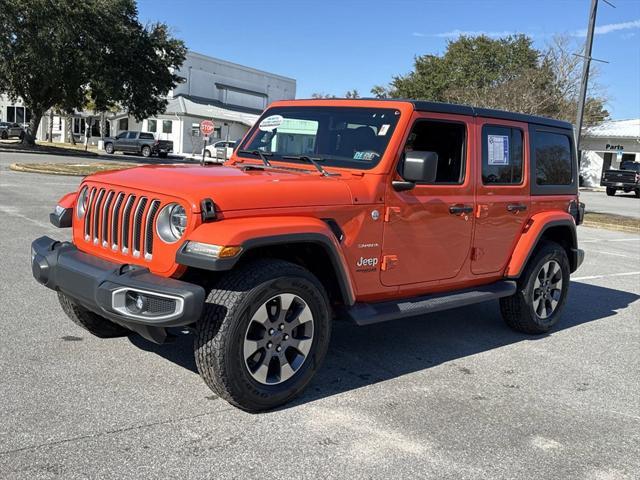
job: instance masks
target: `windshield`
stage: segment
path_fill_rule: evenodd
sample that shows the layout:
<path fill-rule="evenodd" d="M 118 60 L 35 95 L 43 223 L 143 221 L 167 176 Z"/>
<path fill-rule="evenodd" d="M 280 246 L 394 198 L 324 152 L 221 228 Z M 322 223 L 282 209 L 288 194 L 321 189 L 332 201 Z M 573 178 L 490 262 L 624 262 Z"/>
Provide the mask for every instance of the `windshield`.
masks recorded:
<path fill-rule="evenodd" d="M 324 166 L 370 169 L 379 163 L 392 136 L 400 115 L 399 110 L 380 108 L 335 107 L 321 107 L 297 106 L 295 107 L 276 107 L 268 110 L 255 125 L 240 147 L 238 151 L 259 151 L 270 154 L 269 161 L 283 160 L 283 157 L 300 156 L 308 156 L 322 162 Z M 256 158 L 248 153 L 239 153 L 238 156 L 245 158 Z M 305 161 L 286 158 L 287 162 L 302 163 Z"/>

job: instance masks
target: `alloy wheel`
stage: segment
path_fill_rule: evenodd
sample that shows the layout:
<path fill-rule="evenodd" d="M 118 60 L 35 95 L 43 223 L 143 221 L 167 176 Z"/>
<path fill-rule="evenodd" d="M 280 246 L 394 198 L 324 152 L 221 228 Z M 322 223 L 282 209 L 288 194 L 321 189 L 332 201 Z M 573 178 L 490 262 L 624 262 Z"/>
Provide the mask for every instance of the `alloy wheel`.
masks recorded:
<path fill-rule="evenodd" d="M 562 295 L 563 279 L 562 270 L 559 264 L 554 260 L 550 260 L 542 265 L 535 279 L 533 293 L 533 305 L 536 315 L 543 320 L 549 318 L 555 311 Z"/>
<path fill-rule="evenodd" d="M 273 385 L 287 381 L 300 369 L 307 359 L 313 342 L 314 326 L 313 314 L 305 301 L 297 295 L 289 293 L 283 293 L 273 297 L 261 305 L 254 313 L 249 323 L 245 336 L 243 347 L 243 353 L 245 364 L 253 379 L 262 384 Z"/>

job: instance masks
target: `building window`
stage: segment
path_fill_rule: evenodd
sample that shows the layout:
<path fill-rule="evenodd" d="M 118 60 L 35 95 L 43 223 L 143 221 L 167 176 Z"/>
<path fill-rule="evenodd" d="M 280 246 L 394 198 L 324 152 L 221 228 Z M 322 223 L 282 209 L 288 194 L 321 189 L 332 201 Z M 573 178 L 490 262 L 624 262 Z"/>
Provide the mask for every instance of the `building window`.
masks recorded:
<path fill-rule="evenodd" d="M 213 133 L 212 138 L 216 138 L 217 139 L 221 138 L 221 127 L 215 127 Z"/>
<path fill-rule="evenodd" d="M 79 135 L 84 134 L 86 125 L 84 119 L 75 117 L 74 119 L 73 117 L 73 132 L 75 135 Z"/>
<path fill-rule="evenodd" d="M 128 118 L 123 118 L 118 121 L 118 130 L 123 131 L 129 130 L 128 129 L 129 125 L 128 122 Z"/>
<path fill-rule="evenodd" d="M 523 136 L 522 131 L 518 129 L 499 126 L 494 126 L 484 125 L 482 131 L 482 176 L 483 184 L 520 184 L 522 180 L 523 144 L 522 140 Z"/>
<path fill-rule="evenodd" d="M 157 130 L 157 120 L 153 119 L 149 119 L 147 122 L 147 131 L 150 132 L 155 133 Z"/>
<path fill-rule="evenodd" d="M 162 125 L 162 133 L 169 134 L 173 133 L 172 132 L 172 121 L 170 120 L 163 120 Z"/>
<path fill-rule="evenodd" d="M 192 123 L 191 126 L 191 136 L 195 137 L 199 137 L 200 135 L 200 130 L 199 123 Z"/>
<path fill-rule="evenodd" d="M 14 123 L 28 123 L 31 118 L 31 114 L 30 110 L 25 107 L 17 106 L 7 106 L 6 110 L 6 114 L 7 122 Z"/>

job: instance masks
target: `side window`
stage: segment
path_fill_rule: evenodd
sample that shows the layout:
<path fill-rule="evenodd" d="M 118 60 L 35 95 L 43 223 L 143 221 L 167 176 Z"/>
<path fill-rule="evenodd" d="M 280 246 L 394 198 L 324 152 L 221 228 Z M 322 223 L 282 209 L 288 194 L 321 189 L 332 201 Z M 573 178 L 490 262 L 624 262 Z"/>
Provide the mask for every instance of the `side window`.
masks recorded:
<path fill-rule="evenodd" d="M 521 184 L 523 179 L 523 131 L 517 128 L 498 126 L 484 125 L 482 129 L 482 180 L 484 185 L 506 185 Z"/>
<path fill-rule="evenodd" d="M 137 137 L 137 132 L 131 131 L 129 133 L 128 131 L 127 139 L 136 139 Z"/>
<path fill-rule="evenodd" d="M 123 132 L 119 133 L 116 137 L 116 139 L 122 139 L 126 138 L 128 132 Z"/>
<path fill-rule="evenodd" d="M 536 180 L 537 185 L 570 185 L 572 182 L 572 166 L 571 143 L 569 137 L 566 135 L 544 131 L 536 131 L 535 142 Z"/>
<path fill-rule="evenodd" d="M 146 133 L 142 132 L 141 134 L 140 132 L 140 139 L 148 139 L 152 140 L 154 139 L 154 135 L 151 133 Z"/>
<path fill-rule="evenodd" d="M 465 173 L 464 169 L 465 159 L 466 135 L 466 126 L 460 123 L 426 120 L 418 120 L 413 127 L 406 144 L 404 152 L 419 151 L 435 152 L 438 156 L 436 179 L 432 184 L 463 184 Z"/>

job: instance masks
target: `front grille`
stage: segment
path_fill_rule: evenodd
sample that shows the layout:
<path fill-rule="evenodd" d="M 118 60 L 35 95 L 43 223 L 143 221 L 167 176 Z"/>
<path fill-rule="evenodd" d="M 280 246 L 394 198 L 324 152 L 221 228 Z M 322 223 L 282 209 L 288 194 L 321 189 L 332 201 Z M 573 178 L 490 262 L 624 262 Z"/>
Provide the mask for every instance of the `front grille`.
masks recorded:
<path fill-rule="evenodd" d="M 156 216 L 161 206 L 161 200 L 153 199 L 107 188 L 92 187 L 89 192 L 83 230 L 85 241 L 101 246 L 106 249 L 110 248 L 115 252 L 119 252 L 125 255 L 131 254 L 136 258 L 143 257 L 147 260 L 151 260 L 153 251 L 154 233 L 154 224 Z"/>

